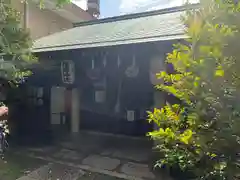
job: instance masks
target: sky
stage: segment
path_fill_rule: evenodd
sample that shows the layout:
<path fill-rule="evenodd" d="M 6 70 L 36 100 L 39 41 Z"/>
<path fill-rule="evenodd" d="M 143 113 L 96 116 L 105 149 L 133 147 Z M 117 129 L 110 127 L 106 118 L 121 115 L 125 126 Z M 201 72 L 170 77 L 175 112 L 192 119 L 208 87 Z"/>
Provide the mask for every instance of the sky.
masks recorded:
<path fill-rule="evenodd" d="M 126 14 L 141 12 L 147 11 L 160 9 L 169 7 L 178 6 L 183 4 L 185 0 L 100 0 L 100 10 L 101 14 L 100 18 L 104 18 L 108 17 L 117 16 L 121 15 Z M 74 3 L 81 7 L 81 8 L 86 9 L 87 0 L 74 0 Z M 192 2 L 197 2 L 197 0 L 192 0 Z"/>

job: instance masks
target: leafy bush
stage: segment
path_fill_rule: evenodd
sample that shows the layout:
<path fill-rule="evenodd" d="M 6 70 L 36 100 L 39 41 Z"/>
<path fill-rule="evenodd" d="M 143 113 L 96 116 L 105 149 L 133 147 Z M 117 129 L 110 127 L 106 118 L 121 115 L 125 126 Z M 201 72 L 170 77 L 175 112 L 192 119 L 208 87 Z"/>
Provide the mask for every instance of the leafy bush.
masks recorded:
<path fill-rule="evenodd" d="M 172 104 L 166 103 L 164 107 L 149 113 L 149 121 L 155 123 L 158 128 L 148 134 L 158 143 L 157 148 L 160 153 L 162 158 L 157 162 L 156 166 L 172 169 L 178 169 L 182 172 L 192 174 L 195 179 L 218 180 L 234 180 L 239 173 L 238 160 L 238 155 L 240 148 L 240 100 L 240 66 L 238 45 L 240 45 L 240 12 L 240 4 L 236 1 L 201 0 L 201 5 L 199 9 L 188 11 L 183 19 L 187 26 L 186 34 L 190 37 L 185 42 L 174 45 L 174 50 L 168 56 L 166 61 L 174 66 L 175 72 L 173 73 L 161 72 L 157 75 L 167 83 L 158 85 L 157 88 L 175 96 L 182 101 L 178 104 Z"/>

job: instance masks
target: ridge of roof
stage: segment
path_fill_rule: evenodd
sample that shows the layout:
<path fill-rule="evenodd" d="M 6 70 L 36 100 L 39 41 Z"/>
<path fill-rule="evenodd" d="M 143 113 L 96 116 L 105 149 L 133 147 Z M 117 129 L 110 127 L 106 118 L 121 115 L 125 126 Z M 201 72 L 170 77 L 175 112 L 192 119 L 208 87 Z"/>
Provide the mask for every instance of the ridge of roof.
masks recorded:
<path fill-rule="evenodd" d="M 108 23 L 112 22 L 125 20 L 138 18 L 150 16 L 165 14 L 171 13 L 184 11 L 192 9 L 196 9 L 200 7 L 200 3 L 193 3 L 195 4 L 190 4 L 179 6 L 157 10 L 144 12 L 131 14 L 123 15 L 112 17 L 100 19 L 93 20 L 76 23 L 72 24 L 75 26 L 73 27 L 78 27 L 92 25 L 97 24 Z"/>

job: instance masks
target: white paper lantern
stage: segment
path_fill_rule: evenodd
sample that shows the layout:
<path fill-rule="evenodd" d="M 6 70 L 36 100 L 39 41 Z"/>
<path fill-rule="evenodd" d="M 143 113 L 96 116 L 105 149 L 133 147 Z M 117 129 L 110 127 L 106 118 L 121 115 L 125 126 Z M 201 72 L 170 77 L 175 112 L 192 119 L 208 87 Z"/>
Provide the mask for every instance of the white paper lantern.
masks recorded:
<path fill-rule="evenodd" d="M 66 61 L 62 61 L 61 64 L 61 71 L 62 79 L 63 83 L 69 84 L 73 84 L 75 80 L 75 65 L 73 61 L 69 60 L 64 60 Z"/>

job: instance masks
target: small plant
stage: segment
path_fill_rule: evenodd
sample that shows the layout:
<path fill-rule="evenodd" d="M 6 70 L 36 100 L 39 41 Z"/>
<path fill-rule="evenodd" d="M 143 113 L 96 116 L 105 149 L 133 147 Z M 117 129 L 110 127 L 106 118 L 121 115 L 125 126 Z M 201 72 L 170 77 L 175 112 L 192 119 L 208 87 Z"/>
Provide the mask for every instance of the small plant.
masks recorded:
<path fill-rule="evenodd" d="M 185 174 L 191 174 L 193 179 L 210 180 L 234 180 L 239 174 L 238 154 L 240 147 L 240 107 L 239 103 L 240 85 L 240 66 L 238 45 L 240 45 L 240 36 L 239 32 L 240 28 L 240 3 L 233 1 L 201 0 L 201 8 L 188 11 L 182 21 L 188 26 L 186 32 L 189 37 L 184 43 L 176 44 L 172 53 L 168 54 L 167 63 L 171 63 L 174 66 L 175 72 L 171 73 L 162 72 L 156 75 L 167 83 L 158 85 L 157 88 L 173 95 L 182 102 L 178 104 L 171 104 L 167 103 L 163 108 L 149 112 L 149 116 L 148 120 L 155 123 L 158 127 L 156 130 L 147 134 L 151 137 L 158 143 L 157 148 L 162 157 L 155 166 L 178 170 Z"/>
<path fill-rule="evenodd" d="M 7 120 L 3 120 L 5 119 L 4 116 L 8 114 L 8 108 L 4 105 L 0 107 L 0 115 L 1 119 L 0 124 L 0 155 L 1 159 L 4 159 L 4 154 L 6 147 L 7 149 L 8 144 L 6 138 L 6 137 L 9 133 L 9 129 L 8 127 Z"/>

